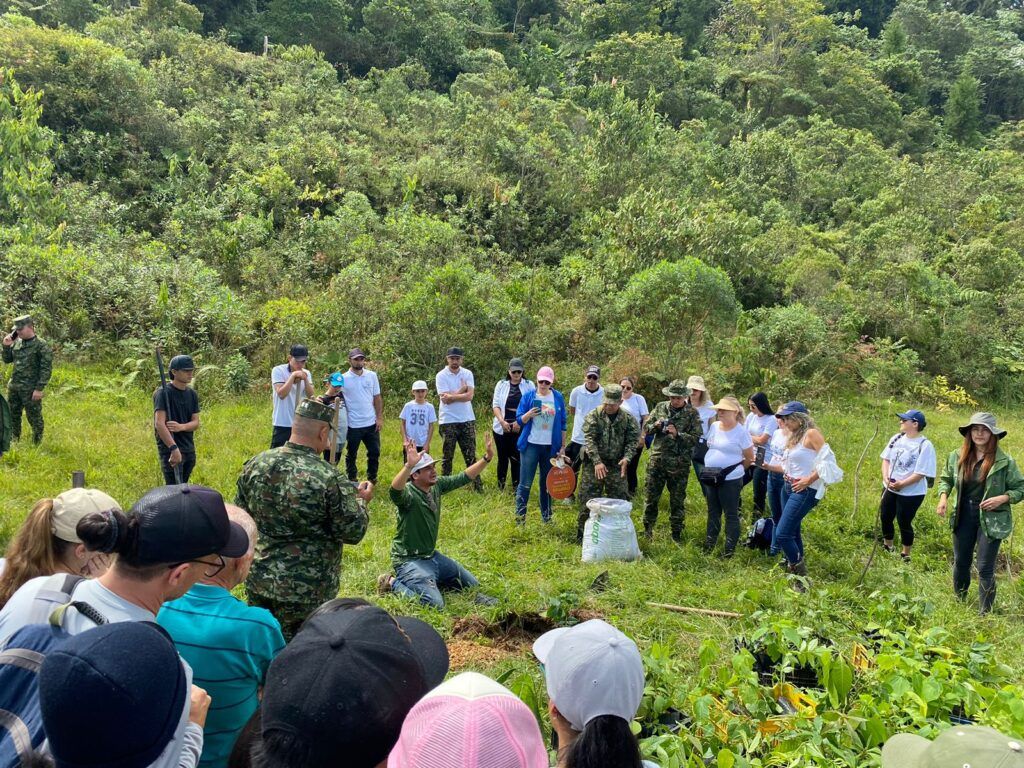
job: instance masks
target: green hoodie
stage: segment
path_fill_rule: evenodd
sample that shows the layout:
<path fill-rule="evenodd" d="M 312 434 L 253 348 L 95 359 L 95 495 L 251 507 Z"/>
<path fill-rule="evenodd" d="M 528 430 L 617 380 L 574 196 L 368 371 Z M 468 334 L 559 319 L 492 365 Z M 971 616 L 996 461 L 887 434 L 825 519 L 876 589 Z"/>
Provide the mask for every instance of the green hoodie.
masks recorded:
<path fill-rule="evenodd" d="M 1024 479 L 1014 459 L 997 447 L 994 463 L 986 479 L 983 496 L 983 500 L 1004 494 L 1008 495 L 1010 501 L 992 510 L 982 510 L 980 516 L 981 528 L 988 537 L 994 539 L 1006 539 L 1013 529 L 1013 520 L 1010 505 L 1018 503 L 1024 498 Z M 940 476 L 938 486 L 938 495 L 949 494 L 955 489 L 957 496 L 957 504 L 950 503 L 952 511 L 948 516 L 950 528 L 955 530 L 959 516 L 959 497 L 963 480 L 958 473 L 959 450 L 954 450 L 949 454 L 945 467 Z"/>

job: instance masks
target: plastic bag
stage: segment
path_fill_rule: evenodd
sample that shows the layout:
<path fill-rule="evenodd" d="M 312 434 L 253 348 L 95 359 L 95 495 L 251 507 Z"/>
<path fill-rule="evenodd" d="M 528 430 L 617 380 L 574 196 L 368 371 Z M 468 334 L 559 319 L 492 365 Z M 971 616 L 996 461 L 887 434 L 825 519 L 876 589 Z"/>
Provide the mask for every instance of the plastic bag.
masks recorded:
<path fill-rule="evenodd" d="M 584 526 L 582 550 L 582 562 L 599 562 L 607 560 L 634 561 L 642 557 L 637 538 L 636 530 L 630 515 L 633 505 L 626 500 L 606 498 L 594 498 L 587 502 L 590 515 Z"/>

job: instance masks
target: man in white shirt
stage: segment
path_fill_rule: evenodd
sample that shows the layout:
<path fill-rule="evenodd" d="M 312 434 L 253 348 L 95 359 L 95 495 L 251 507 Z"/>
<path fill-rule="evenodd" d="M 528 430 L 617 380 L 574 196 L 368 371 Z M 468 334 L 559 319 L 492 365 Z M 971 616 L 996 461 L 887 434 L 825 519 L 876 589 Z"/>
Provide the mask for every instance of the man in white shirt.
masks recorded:
<path fill-rule="evenodd" d="M 464 352 L 460 347 L 451 347 L 446 354 L 447 366 L 436 374 L 435 386 L 440 398 L 439 431 L 443 441 L 442 452 L 442 476 L 451 476 L 456 444 L 460 449 L 467 468 L 476 462 L 475 414 L 472 406 L 475 384 L 472 371 L 462 367 Z M 479 476 L 473 480 L 474 490 L 482 492 L 482 482 Z"/>
<path fill-rule="evenodd" d="M 349 480 L 356 481 L 358 476 L 356 460 L 360 444 L 365 444 L 367 459 L 367 479 L 375 484 L 377 479 L 380 451 L 380 431 L 383 425 L 383 406 L 380 384 L 376 372 L 365 369 L 365 353 L 358 347 L 351 350 L 348 357 L 350 368 L 344 375 L 344 393 L 348 416 L 346 471 Z"/>
<path fill-rule="evenodd" d="M 282 447 L 290 436 L 295 411 L 302 399 L 315 397 L 311 372 L 305 368 L 308 358 L 308 348 L 298 343 L 291 347 L 287 363 L 276 366 L 272 369 L 273 407 L 273 433 L 270 448 Z"/>
<path fill-rule="evenodd" d="M 585 439 L 583 433 L 583 424 L 587 415 L 602 404 L 604 393 L 603 387 L 599 384 L 600 368 L 594 364 L 587 368 L 584 383 L 575 387 L 570 393 L 568 407 L 569 414 L 573 416 L 573 425 L 571 439 L 565 453 L 572 462 L 572 467 L 578 477 L 582 462 L 582 450 L 585 444 Z"/>

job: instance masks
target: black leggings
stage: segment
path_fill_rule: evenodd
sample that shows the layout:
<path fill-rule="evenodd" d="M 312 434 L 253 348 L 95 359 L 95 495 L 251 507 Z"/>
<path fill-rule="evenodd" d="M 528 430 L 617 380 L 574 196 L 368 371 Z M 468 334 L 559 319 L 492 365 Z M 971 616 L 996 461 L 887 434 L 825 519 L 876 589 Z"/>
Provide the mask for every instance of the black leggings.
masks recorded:
<path fill-rule="evenodd" d="M 895 535 L 894 521 L 898 521 L 902 545 L 906 547 L 912 546 L 914 542 L 914 532 L 912 524 L 914 518 L 925 497 L 924 495 L 904 496 L 890 492 L 885 492 L 882 498 L 880 508 L 883 539 L 887 541 L 893 540 Z"/>
<path fill-rule="evenodd" d="M 497 482 L 500 489 L 505 487 L 507 478 L 511 475 L 512 488 L 518 488 L 520 476 L 520 456 L 517 444 L 519 433 L 509 431 L 503 434 L 492 431 L 493 438 L 497 453 Z"/>

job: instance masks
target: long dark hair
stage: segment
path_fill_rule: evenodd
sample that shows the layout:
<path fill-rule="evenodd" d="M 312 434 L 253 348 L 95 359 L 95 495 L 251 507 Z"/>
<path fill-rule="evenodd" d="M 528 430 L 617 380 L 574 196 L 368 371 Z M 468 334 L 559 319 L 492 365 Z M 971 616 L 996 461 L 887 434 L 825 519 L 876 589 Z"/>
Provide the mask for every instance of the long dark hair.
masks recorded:
<path fill-rule="evenodd" d="M 617 768 L 642 768 L 642 762 L 638 743 L 630 728 L 630 724 L 623 718 L 612 715 L 601 715 L 589 721 L 580 735 L 567 749 L 565 763 L 566 768 L 606 768 L 611 765 Z"/>
<path fill-rule="evenodd" d="M 755 405 L 762 415 L 774 415 L 774 411 L 767 396 L 764 392 L 756 392 L 747 399 Z"/>

